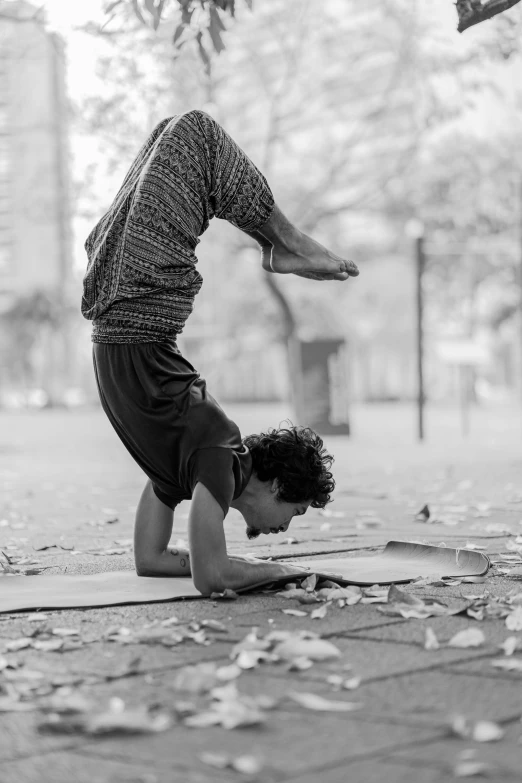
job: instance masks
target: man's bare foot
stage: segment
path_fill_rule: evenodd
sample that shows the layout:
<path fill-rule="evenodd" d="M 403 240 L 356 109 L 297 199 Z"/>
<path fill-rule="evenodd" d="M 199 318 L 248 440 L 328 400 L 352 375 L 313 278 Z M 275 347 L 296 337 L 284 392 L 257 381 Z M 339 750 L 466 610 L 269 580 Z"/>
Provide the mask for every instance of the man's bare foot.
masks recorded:
<path fill-rule="evenodd" d="M 357 266 L 351 261 L 340 258 L 322 245 L 293 226 L 275 205 L 271 218 L 256 232 L 256 238 L 262 247 L 262 258 L 263 268 L 279 274 L 294 274 L 314 280 L 336 280 L 343 281 L 360 273 Z M 269 246 L 271 246 L 270 257 L 268 254 Z"/>
<path fill-rule="evenodd" d="M 275 245 L 273 246 L 270 260 L 270 266 L 273 272 L 281 274 L 294 274 L 314 280 L 337 280 L 342 281 L 346 280 L 351 276 L 356 277 L 359 273 L 357 266 L 351 261 L 342 259 L 308 236 L 299 232 L 299 236 L 295 238 L 291 248 Z"/>

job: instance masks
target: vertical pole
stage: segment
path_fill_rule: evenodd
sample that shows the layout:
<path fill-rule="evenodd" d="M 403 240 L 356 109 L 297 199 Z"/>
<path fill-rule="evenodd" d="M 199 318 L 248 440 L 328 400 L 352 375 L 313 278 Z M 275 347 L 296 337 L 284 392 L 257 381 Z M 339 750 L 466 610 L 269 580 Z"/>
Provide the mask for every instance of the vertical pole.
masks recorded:
<path fill-rule="evenodd" d="M 518 184 L 518 195 L 519 235 L 519 242 L 520 254 L 517 273 L 518 279 L 518 315 L 519 319 L 518 336 L 518 361 L 515 367 L 518 365 L 518 381 L 517 385 L 520 391 L 519 399 L 522 403 L 522 177 Z"/>
<path fill-rule="evenodd" d="M 423 323 L 424 305 L 423 288 L 422 286 L 425 263 L 424 244 L 424 237 L 421 235 L 415 238 L 416 260 L 416 335 L 417 381 L 417 409 L 418 437 L 419 441 L 424 441 L 424 406 L 425 402 L 424 387 L 424 340 Z"/>

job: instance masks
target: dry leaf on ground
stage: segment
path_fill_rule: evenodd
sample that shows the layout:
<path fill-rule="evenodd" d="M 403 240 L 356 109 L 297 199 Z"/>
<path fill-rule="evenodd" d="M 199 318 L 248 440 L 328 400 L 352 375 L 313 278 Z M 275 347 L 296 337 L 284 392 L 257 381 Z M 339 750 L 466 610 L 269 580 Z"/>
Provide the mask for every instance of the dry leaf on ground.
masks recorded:
<path fill-rule="evenodd" d="M 211 593 L 210 598 L 212 600 L 235 600 L 239 598 L 238 594 L 234 590 L 227 588 L 222 592 L 215 592 Z"/>
<path fill-rule="evenodd" d="M 361 677 L 354 677 L 346 679 L 341 675 L 336 674 L 332 674 L 327 677 L 327 682 L 332 686 L 335 691 L 346 690 L 353 690 L 357 689 L 360 685 L 361 681 Z"/>
<path fill-rule="evenodd" d="M 311 612 L 311 619 L 324 619 L 327 613 L 327 604 L 324 604 L 319 607 Z"/>
<path fill-rule="evenodd" d="M 291 699 L 307 709 L 318 711 L 343 712 L 353 711 L 359 709 L 364 705 L 357 703 L 341 701 L 332 701 L 324 698 L 316 694 L 310 693 L 305 693 L 291 692 L 287 694 Z"/>
<path fill-rule="evenodd" d="M 288 639 L 278 644 L 274 649 L 274 654 L 280 658 L 287 660 L 291 660 L 297 658 L 306 658 L 317 661 L 326 660 L 341 657 L 341 651 L 331 643 L 322 639 L 310 639 L 300 638 L 296 636 Z"/>
<path fill-rule="evenodd" d="M 230 683 L 226 686 L 213 689 L 212 694 L 215 700 L 209 709 L 188 717 L 183 721 L 186 726 L 194 728 L 202 728 L 220 724 L 224 729 L 231 729 L 260 724 L 266 721 L 266 716 L 255 699 L 238 693 L 234 683 Z"/>
<path fill-rule="evenodd" d="M 233 757 L 226 754 L 212 753 L 202 753 L 199 758 L 204 763 L 210 766 L 220 769 L 232 769 L 243 774 L 250 775 L 258 774 L 262 769 L 263 764 L 259 759 L 254 756 L 248 755 L 244 755 Z"/>
<path fill-rule="evenodd" d="M 477 742 L 487 742 L 498 741 L 504 737 L 504 730 L 496 723 L 489 721 L 478 721 L 473 728 L 471 736 L 472 739 Z"/>
<path fill-rule="evenodd" d="M 305 671 L 313 666 L 313 661 L 308 658 L 302 657 L 298 657 L 291 660 L 287 668 L 288 671 Z"/>
<path fill-rule="evenodd" d="M 151 712 L 145 707 L 126 709 L 121 699 L 112 699 L 108 710 L 102 711 L 93 711 L 77 714 L 76 713 L 61 715 L 55 712 L 49 714 L 46 720 L 40 723 L 39 730 L 43 732 L 64 733 L 80 733 L 89 735 L 132 734 L 152 733 L 164 731 L 171 727 L 172 719 L 170 715 L 164 712 Z"/>
<path fill-rule="evenodd" d="M 505 622 L 508 629 L 512 631 L 522 631 L 522 606 L 518 606 L 514 611 L 507 615 Z"/>
<path fill-rule="evenodd" d="M 461 631 L 456 634 L 447 642 L 447 646 L 450 647 L 465 648 L 481 646 L 485 641 L 484 633 L 480 629 L 474 628 L 468 628 Z"/>
<path fill-rule="evenodd" d="M 458 761 L 453 770 L 453 773 L 456 778 L 481 777 L 489 776 L 492 768 L 484 762 L 471 760 Z"/>
<path fill-rule="evenodd" d="M 522 672 L 522 658 L 506 657 L 507 658 L 496 659 L 491 662 L 491 665 L 497 668 L 507 671 L 517 671 Z"/>
<path fill-rule="evenodd" d="M 522 649 L 522 638 L 514 636 L 510 636 L 499 646 L 504 652 L 506 656 L 512 656 L 517 649 Z"/>
<path fill-rule="evenodd" d="M 425 635 L 424 648 L 426 650 L 437 650 L 441 647 L 435 633 L 429 626 L 425 631 Z"/>

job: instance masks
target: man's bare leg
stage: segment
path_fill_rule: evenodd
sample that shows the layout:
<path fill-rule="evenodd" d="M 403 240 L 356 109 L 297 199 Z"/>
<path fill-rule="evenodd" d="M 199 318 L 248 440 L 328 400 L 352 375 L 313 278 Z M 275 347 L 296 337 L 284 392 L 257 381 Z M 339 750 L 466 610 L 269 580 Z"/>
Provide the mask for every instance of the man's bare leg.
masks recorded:
<path fill-rule="evenodd" d="M 283 274 L 294 274 L 316 280 L 336 280 L 343 281 L 360 273 L 357 266 L 351 261 L 340 258 L 319 243 L 297 229 L 283 214 L 276 204 L 271 215 L 261 228 L 254 232 L 246 232 L 260 244 L 261 248 L 263 268 L 267 271 Z"/>

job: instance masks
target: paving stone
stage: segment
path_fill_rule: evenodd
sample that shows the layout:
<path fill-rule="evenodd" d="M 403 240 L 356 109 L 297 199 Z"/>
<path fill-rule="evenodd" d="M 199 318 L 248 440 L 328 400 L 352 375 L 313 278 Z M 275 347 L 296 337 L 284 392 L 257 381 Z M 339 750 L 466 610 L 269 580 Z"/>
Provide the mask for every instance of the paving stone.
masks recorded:
<path fill-rule="evenodd" d="M 520 780 L 520 770 L 522 726 L 517 722 L 503 727 L 505 731 L 505 735 L 499 742 L 479 743 L 454 737 L 444 742 L 440 741 L 430 742 L 418 747 L 412 746 L 407 749 L 403 749 L 386 756 L 382 761 L 388 764 L 388 769 L 393 770 L 394 763 L 407 764 L 418 771 L 426 766 L 437 767 L 441 770 L 451 771 L 462 752 L 472 749 L 475 753 L 477 759 L 491 765 L 492 769 L 489 777 L 495 780 Z"/>
<path fill-rule="evenodd" d="M 351 664 L 354 675 L 360 676 L 364 682 L 419 671 L 427 671 L 438 668 L 454 666 L 459 662 L 466 663 L 474 657 L 484 655 L 480 649 L 464 649 L 450 648 L 430 652 L 416 646 L 371 641 L 355 638 L 339 638 L 334 636 L 328 638 L 342 653 L 341 659 L 324 662 L 318 662 L 305 673 L 307 677 L 323 679 L 329 674 L 340 671 L 343 665 Z M 284 676 L 284 670 L 275 666 L 270 668 Z M 258 671 L 264 671 L 261 667 Z"/>
<path fill-rule="evenodd" d="M 328 611 L 327 618 L 320 621 L 283 614 L 282 609 L 296 609 L 310 612 L 320 604 L 304 605 L 300 604 L 296 599 L 287 599 L 281 598 L 269 611 L 252 615 L 253 623 L 248 615 L 243 615 L 234 623 L 236 627 L 254 625 L 268 631 L 272 624 L 268 620 L 274 620 L 274 625 L 283 626 L 289 629 L 302 628 L 315 631 L 319 633 L 340 633 L 377 628 L 383 626 L 402 624 L 405 619 L 398 617 L 390 617 L 378 612 L 374 605 L 357 605 L 340 609 L 334 606 Z"/>
<path fill-rule="evenodd" d="M 331 769 L 291 777 L 292 783 L 315 783 L 319 780 L 323 783 L 361 783 L 406 783 L 450 783 L 447 775 L 436 768 L 430 767 L 413 767 L 406 765 L 392 764 L 376 759 L 362 762 L 354 762 Z"/>
<path fill-rule="evenodd" d="M 2 763 L 0 779 L 3 783 L 66 783 L 144 783 L 162 783 L 176 779 L 172 775 L 174 771 L 180 775 L 177 779 L 192 783 L 225 783 L 231 779 L 227 774 L 209 767 L 205 769 L 191 769 L 188 765 L 181 769 L 174 760 L 169 763 L 166 759 L 162 762 L 156 759 L 154 763 L 142 765 L 137 759 L 127 763 L 122 760 L 116 760 L 91 756 L 87 753 L 65 752 L 47 753 L 20 760 Z"/>
<path fill-rule="evenodd" d="M 37 651 L 32 651 L 25 656 L 20 655 L 20 659 L 32 668 L 38 668 L 44 659 L 51 660 L 53 656 L 57 671 L 64 671 L 104 676 L 116 674 L 128 668 L 133 661 L 140 658 L 140 667 L 147 672 L 155 669 L 176 668 L 196 661 L 213 660 L 228 656 L 231 646 L 218 641 L 208 646 L 197 645 L 192 642 L 184 643 L 171 647 L 155 644 L 143 644 L 97 643 L 85 645 L 73 651 L 67 652 L 42 653 Z M 59 666 L 62 660 L 66 666 Z"/>
<path fill-rule="evenodd" d="M 76 737 L 38 734 L 37 727 L 42 717 L 35 712 L 27 712 L 23 713 L 0 713 L 0 759 L 2 763 L 0 767 L 0 783 L 11 783 L 6 778 L 2 778 L 3 763 L 8 760 L 64 748 L 70 748 L 82 744 L 83 739 Z"/>
<path fill-rule="evenodd" d="M 457 675 L 475 675 L 488 678 L 507 681 L 511 681 L 517 687 L 522 688 L 522 671 L 508 671 L 496 668 L 492 665 L 492 661 L 504 657 L 503 651 L 497 651 L 496 655 L 480 660 L 471 660 L 467 663 L 462 664 L 452 663 L 444 667 L 444 670 Z M 520 653 L 516 653 L 515 657 L 520 659 Z"/>
<path fill-rule="evenodd" d="M 403 675 L 372 683 L 363 684 L 356 693 L 358 698 L 365 703 L 367 710 L 377 710 L 387 719 L 392 715 L 396 721 L 424 715 L 434 721 L 446 722 L 449 716 L 456 714 L 464 714 L 475 720 L 486 718 L 493 720 L 511 719 L 521 714 L 520 690 L 507 681 L 474 676 L 463 676 L 444 671 L 404 674 Z"/>
<path fill-rule="evenodd" d="M 386 724 L 379 724 L 377 731 L 373 722 L 326 714 L 312 714 L 301 711 L 293 715 L 273 712 L 266 726 L 227 731 L 221 728 L 193 729 L 177 726 L 174 730 L 158 735 L 133 738 L 129 740 L 107 738 L 96 745 L 95 754 L 113 759 L 137 759 L 142 763 L 170 757 L 174 751 L 178 763 L 185 765 L 192 763 L 202 751 L 230 753 L 234 756 L 247 753 L 263 759 L 266 765 L 280 773 L 293 776 L 309 772 L 313 768 L 323 766 L 326 758 L 330 764 L 340 763 L 349 758 L 394 749 L 403 744 L 435 738 L 436 734 L 433 729 Z"/>
<path fill-rule="evenodd" d="M 503 620 L 478 622 L 465 615 L 457 616 L 430 617 L 424 620 L 410 619 L 401 624 L 382 625 L 372 629 L 355 629 L 354 638 L 363 637 L 369 640 L 371 639 L 423 646 L 424 642 L 426 629 L 431 628 L 435 633 L 440 643 L 446 642 L 458 632 L 470 628 L 482 630 L 486 639 L 486 644 L 482 650 L 487 652 L 503 654 L 497 647 L 509 634 Z M 467 648 L 468 651 L 474 648 Z"/>

